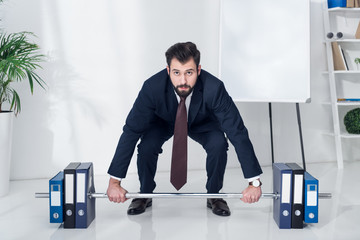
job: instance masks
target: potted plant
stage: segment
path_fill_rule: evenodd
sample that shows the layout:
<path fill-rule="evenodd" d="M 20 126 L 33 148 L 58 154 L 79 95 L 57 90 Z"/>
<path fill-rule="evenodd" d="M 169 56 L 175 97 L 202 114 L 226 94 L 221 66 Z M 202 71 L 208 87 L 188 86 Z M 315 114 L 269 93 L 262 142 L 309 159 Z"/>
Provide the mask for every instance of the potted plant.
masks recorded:
<path fill-rule="evenodd" d="M 360 60 L 360 58 L 355 58 L 355 60 L 354 60 L 357 66 L 357 70 L 359 70 Z"/>
<path fill-rule="evenodd" d="M 0 35 L 0 134 L 0 187 L 0 197 L 7 194 L 9 187 L 10 159 L 12 136 L 12 123 L 13 115 L 19 114 L 21 110 L 21 103 L 19 95 L 14 87 L 14 83 L 28 80 L 31 93 L 33 94 L 34 84 L 38 84 L 44 89 L 45 83 L 40 76 L 35 73 L 36 69 L 41 68 L 40 63 L 45 60 L 45 56 L 39 53 L 39 47 L 35 44 L 30 42 L 28 37 L 35 35 L 29 32 L 24 32 L 7 34 L 1 32 Z M 8 109 L 4 109 L 6 104 Z"/>

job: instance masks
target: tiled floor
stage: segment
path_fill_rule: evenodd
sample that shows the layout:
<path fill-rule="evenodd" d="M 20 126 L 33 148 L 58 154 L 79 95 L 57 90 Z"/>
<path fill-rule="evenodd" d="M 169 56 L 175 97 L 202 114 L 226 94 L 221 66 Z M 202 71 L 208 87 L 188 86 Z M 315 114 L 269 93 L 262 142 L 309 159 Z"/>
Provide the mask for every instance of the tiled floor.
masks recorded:
<path fill-rule="evenodd" d="M 258 203 L 250 205 L 233 198 L 227 200 L 232 212 L 231 217 L 218 217 L 206 208 L 206 199 L 154 199 L 152 207 L 143 214 L 136 216 L 127 216 L 126 211 L 130 201 L 123 204 L 112 203 L 105 199 L 96 199 L 96 218 L 88 229 L 64 229 L 60 224 L 49 224 L 49 214 L 48 199 L 34 199 L 34 192 L 46 192 L 48 188 L 48 179 L 11 182 L 11 191 L 9 195 L 0 199 L 0 239 L 68 239 L 110 239 L 145 240 L 162 239 L 166 240 L 179 239 L 210 239 L 214 240 L 227 239 L 283 239 L 300 240 L 325 239 L 360 239 L 360 189 L 359 185 L 360 161 L 345 163 L 344 170 L 338 170 L 335 163 L 307 164 L 307 170 L 320 180 L 320 192 L 332 192 L 332 199 L 322 199 L 319 203 L 319 223 L 307 225 L 304 229 L 279 230 L 272 217 L 272 199 L 261 199 Z M 227 169 L 223 192 L 241 192 L 246 185 L 240 169 Z M 193 171 L 189 173 L 187 185 L 180 192 L 205 192 L 204 184 L 206 176 L 204 171 Z M 157 192 L 174 192 L 169 182 L 169 173 L 157 173 Z M 263 192 L 272 192 L 272 171 L 270 167 L 263 167 Z M 124 185 L 130 193 L 138 191 L 137 175 L 128 175 Z M 95 176 L 96 192 L 106 192 L 108 176 Z"/>

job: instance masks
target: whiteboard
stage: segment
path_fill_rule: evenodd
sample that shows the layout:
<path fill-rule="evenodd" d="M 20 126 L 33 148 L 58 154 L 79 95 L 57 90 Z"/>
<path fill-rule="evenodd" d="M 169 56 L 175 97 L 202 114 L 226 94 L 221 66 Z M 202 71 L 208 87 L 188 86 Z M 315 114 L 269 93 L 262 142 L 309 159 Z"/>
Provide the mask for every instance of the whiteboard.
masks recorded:
<path fill-rule="evenodd" d="M 309 0 L 222 0 L 221 4 L 220 37 L 220 77 L 224 82 L 227 90 L 235 101 L 252 102 L 310 102 L 310 11 Z"/>

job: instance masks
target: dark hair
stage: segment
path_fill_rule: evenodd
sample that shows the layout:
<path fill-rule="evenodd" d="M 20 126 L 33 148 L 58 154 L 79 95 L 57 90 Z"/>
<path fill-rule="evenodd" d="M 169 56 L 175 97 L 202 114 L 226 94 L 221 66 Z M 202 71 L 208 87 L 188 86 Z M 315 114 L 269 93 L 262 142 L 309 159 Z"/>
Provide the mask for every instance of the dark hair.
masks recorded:
<path fill-rule="evenodd" d="M 196 65 L 198 68 L 200 61 L 200 53 L 195 44 L 191 42 L 187 42 L 183 43 L 177 43 L 172 46 L 167 50 L 165 54 L 167 63 L 170 68 L 171 60 L 175 57 L 179 62 L 184 64 L 185 63 L 192 57 L 193 58 Z"/>

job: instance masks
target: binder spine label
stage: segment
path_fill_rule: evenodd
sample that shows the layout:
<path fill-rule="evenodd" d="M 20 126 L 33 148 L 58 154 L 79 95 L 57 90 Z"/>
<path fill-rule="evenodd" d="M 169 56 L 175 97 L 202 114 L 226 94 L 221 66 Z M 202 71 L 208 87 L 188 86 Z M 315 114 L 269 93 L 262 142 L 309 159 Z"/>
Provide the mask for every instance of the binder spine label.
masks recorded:
<path fill-rule="evenodd" d="M 317 202 L 318 197 L 317 194 L 317 185 L 313 184 L 309 184 L 308 186 L 307 193 L 307 206 L 317 206 L 318 203 Z"/>
<path fill-rule="evenodd" d="M 282 175 L 282 190 L 281 199 L 281 203 L 290 203 L 291 191 L 291 174 L 285 173 L 283 174 Z"/>
<path fill-rule="evenodd" d="M 77 203 L 85 203 L 86 193 L 86 188 L 85 190 L 86 182 L 86 174 L 84 173 L 77 173 L 77 185 L 76 189 L 77 195 Z"/>
<path fill-rule="evenodd" d="M 294 183 L 294 203 L 297 204 L 302 204 L 303 202 L 303 175 L 295 174 Z"/>
<path fill-rule="evenodd" d="M 52 187 L 51 188 L 50 205 L 53 206 L 61 206 L 61 192 L 60 187 L 62 187 L 58 184 L 54 184 L 50 186 Z"/>
<path fill-rule="evenodd" d="M 65 204 L 74 204 L 74 175 L 72 174 L 65 174 L 66 189 L 65 194 Z"/>

